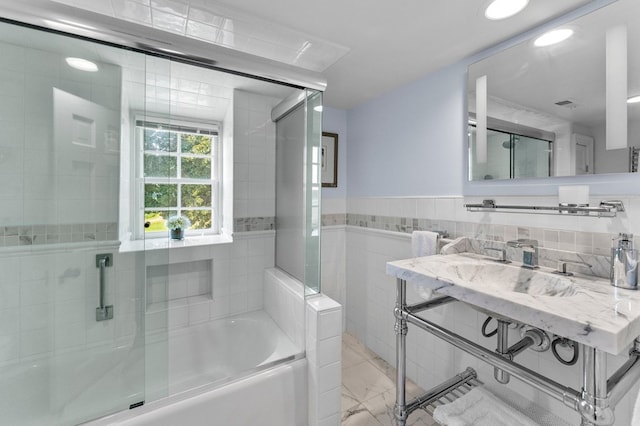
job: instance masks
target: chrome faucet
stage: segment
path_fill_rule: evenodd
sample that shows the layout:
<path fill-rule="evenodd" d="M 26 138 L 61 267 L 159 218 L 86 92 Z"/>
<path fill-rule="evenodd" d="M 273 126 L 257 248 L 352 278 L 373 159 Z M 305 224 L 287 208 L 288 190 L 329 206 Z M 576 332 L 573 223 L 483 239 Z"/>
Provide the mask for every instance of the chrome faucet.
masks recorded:
<path fill-rule="evenodd" d="M 511 240 L 507 242 L 507 247 L 522 248 L 523 250 L 522 266 L 528 268 L 533 269 L 538 268 L 538 241 L 531 239 L 518 239 L 516 240 Z"/>
<path fill-rule="evenodd" d="M 485 247 L 484 250 L 487 251 L 495 251 L 500 253 L 500 257 L 492 259 L 497 262 L 504 263 L 511 263 L 508 259 L 507 261 L 506 252 L 506 248 L 501 248 Z"/>
<path fill-rule="evenodd" d="M 591 269 L 593 266 L 587 262 L 576 260 L 564 259 L 562 258 L 558 260 L 558 265 L 557 269 L 554 273 L 567 276 L 572 276 L 574 273 L 567 271 L 567 265 L 570 264 L 587 267 Z"/>

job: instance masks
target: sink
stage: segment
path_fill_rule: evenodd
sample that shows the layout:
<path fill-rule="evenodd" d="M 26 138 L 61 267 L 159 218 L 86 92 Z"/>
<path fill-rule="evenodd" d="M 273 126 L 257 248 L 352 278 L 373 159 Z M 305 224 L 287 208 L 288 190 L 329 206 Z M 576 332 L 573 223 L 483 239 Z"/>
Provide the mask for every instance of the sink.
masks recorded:
<path fill-rule="evenodd" d="M 417 257 L 388 262 L 386 268 L 388 274 L 398 279 L 396 284 L 409 283 L 419 289 L 429 289 L 471 306 L 486 315 L 533 326 L 553 334 L 566 337 L 579 343 L 615 355 L 628 351 L 628 347 L 640 334 L 640 292 L 613 287 L 606 278 L 589 277 L 578 275 L 566 276 L 553 273 L 551 269 L 543 267 L 532 271 L 513 263 L 507 265 L 495 262 L 486 256 L 473 253 L 457 253 L 446 255 Z"/>
<path fill-rule="evenodd" d="M 568 297 L 577 294 L 577 288 L 571 280 L 563 276 L 510 265 L 489 263 L 477 263 L 463 263 L 448 265 L 449 272 L 460 279 L 470 283 L 474 286 L 481 286 L 485 288 L 498 288 L 505 290 L 537 296 L 560 297 Z"/>

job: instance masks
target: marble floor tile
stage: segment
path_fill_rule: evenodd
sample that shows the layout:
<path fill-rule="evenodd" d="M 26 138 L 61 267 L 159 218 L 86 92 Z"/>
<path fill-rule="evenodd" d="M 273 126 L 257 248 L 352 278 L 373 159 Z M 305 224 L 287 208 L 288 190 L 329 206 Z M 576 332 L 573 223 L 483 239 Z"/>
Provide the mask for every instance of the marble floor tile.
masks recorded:
<path fill-rule="evenodd" d="M 394 409 L 396 392 L 395 387 L 395 368 L 367 348 L 354 337 L 345 333 L 343 337 L 342 384 L 342 425 L 354 426 L 395 426 Z M 433 426 L 437 424 L 425 411 L 417 410 L 408 417 L 407 426 Z M 422 389 L 408 379 L 406 389 L 408 401 L 424 393 Z"/>
<path fill-rule="evenodd" d="M 348 333 L 343 333 L 343 345 L 347 346 L 353 350 L 365 359 L 369 359 L 377 357 L 377 354 L 370 350 L 365 345 L 352 335 Z"/>
<path fill-rule="evenodd" d="M 341 410 L 343 413 L 361 404 L 361 403 L 346 387 L 342 386 L 341 405 Z"/>
<path fill-rule="evenodd" d="M 409 416 L 406 423 L 407 426 L 436 426 L 438 425 L 432 418 L 429 414 L 422 410 L 417 410 L 412 413 Z M 393 411 L 386 413 L 375 416 L 376 419 L 381 426 L 396 426 L 395 420 L 393 416 Z"/>
<path fill-rule="evenodd" d="M 361 405 L 359 405 L 350 410 L 342 414 L 342 426 L 381 426 L 377 419 L 367 410 Z"/>
<path fill-rule="evenodd" d="M 360 363 L 368 361 L 361 353 L 360 353 L 355 350 L 351 347 L 343 343 L 342 348 L 342 369 L 348 368 Z"/>
<path fill-rule="evenodd" d="M 343 370 L 342 383 L 358 400 L 365 401 L 370 398 L 395 387 L 394 383 L 391 380 L 372 364 L 368 362 L 364 362 Z"/>

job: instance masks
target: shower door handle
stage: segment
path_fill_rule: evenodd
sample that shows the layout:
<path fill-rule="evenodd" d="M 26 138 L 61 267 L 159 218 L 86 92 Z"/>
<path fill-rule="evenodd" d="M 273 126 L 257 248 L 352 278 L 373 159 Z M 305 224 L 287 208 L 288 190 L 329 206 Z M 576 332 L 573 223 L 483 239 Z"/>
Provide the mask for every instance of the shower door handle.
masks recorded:
<path fill-rule="evenodd" d="M 96 265 L 99 269 L 99 305 L 96 309 L 96 321 L 101 321 L 108 320 L 113 318 L 113 305 L 105 306 L 105 292 L 106 282 L 105 273 L 106 267 L 113 266 L 113 254 L 98 254 L 96 257 Z"/>

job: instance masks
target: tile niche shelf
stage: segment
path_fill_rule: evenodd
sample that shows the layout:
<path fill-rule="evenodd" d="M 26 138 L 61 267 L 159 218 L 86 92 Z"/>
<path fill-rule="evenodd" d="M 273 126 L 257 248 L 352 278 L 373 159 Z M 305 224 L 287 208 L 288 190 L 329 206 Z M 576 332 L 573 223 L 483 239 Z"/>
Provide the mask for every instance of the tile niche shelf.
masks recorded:
<path fill-rule="evenodd" d="M 625 210 L 623 202 L 619 200 L 604 200 L 600 202 L 599 206 L 577 205 L 541 206 L 513 205 L 499 205 L 492 199 L 485 199 L 480 203 L 463 204 L 469 212 L 494 212 L 517 213 L 552 214 L 557 214 L 581 216 L 604 217 L 615 217 L 618 212 L 624 212 Z"/>

